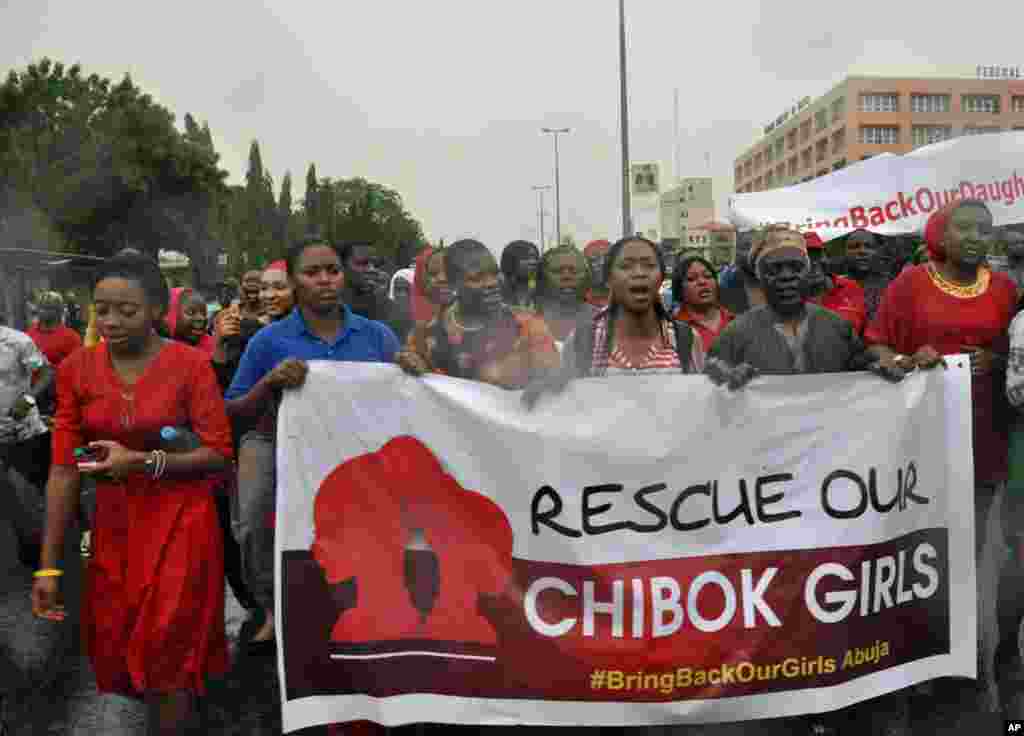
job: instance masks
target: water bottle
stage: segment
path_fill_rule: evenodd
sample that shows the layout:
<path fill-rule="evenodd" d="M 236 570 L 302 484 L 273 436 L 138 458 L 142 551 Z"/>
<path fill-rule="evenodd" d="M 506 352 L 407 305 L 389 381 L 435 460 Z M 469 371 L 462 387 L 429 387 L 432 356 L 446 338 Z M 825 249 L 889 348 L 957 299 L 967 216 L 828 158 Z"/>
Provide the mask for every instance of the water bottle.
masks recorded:
<path fill-rule="evenodd" d="M 202 443 L 199 437 L 186 427 L 163 426 L 160 431 L 160 436 L 159 449 L 169 453 L 186 453 L 201 447 Z"/>

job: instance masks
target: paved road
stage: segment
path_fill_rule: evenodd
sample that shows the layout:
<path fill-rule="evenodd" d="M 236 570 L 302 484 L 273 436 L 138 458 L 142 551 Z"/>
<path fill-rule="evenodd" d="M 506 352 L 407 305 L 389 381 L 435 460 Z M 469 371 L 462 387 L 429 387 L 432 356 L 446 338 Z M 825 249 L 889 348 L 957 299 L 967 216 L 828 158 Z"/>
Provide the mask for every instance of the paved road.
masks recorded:
<path fill-rule="evenodd" d="M 0 731 L 0 736 L 87 735 L 142 736 L 144 715 L 138 704 L 128 699 L 98 695 L 86 659 L 79 654 L 76 627 L 70 622 L 61 628 L 32 618 L 28 603 L 31 574 L 16 562 L 14 538 L 0 508 L 0 702 L 0 717 L 6 716 L 8 732 Z M 233 645 L 233 668 L 224 679 L 211 684 L 206 704 L 207 734 L 258 736 L 281 733 L 276 665 L 273 657 L 253 658 L 238 654 L 235 644 L 245 613 L 228 592 L 227 626 Z M 968 704 L 954 701 L 942 703 L 931 697 L 918 697 L 912 702 L 914 733 L 922 735 L 969 733 L 973 736 L 1002 733 L 1002 718 L 971 713 Z M 858 723 L 842 733 L 866 734 L 871 732 Z M 1007 550 L 994 547 L 989 564 L 995 564 Z M 982 600 L 995 601 L 994 590 L 982 590 Z M 74 575 L 67 575 L 66 582 L 73 591 L 78 586 Z M 685 729 L 686 736 L 696 736 L 703 729 Z M 71 599 L 69 620 L 75 620 L 75 605 Z M 323 731 L 319 729 L 303 732 L 307 735 Z M 715 736 L 715 729 L 707 729 L 708 736 Z M 12 687 L 19 688 L 15 694 L 8 693 Z"/>

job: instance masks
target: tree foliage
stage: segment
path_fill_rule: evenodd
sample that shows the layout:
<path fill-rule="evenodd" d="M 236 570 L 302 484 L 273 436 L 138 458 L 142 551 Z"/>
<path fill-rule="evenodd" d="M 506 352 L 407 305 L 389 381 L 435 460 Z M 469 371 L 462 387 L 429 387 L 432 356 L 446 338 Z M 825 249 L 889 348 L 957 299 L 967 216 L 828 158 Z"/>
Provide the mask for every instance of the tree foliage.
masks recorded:
<path fill-rule="evenodd" d="M 284 174 L 278 195 L 258 141 L 251 144 L 244 185 L 227 186 L 209 126 L 186 113 L 179 131 L 172 113 L 138 88 L 127 75 L 118 83 L 46 59 L 11 73 L 0 87 L 0 246 L 60 249 L 105 257 L 128 245 L 155 255 L 162 249 L 182 251 L 193 261 L 193 283 L 203 289 L 212 285 L 220 252 L 227 254 L 227 274 L 237 277 L 247 268 L 260 267 L 283 256 L 292 241 L 313 230 L 335 241 L 359 239 L 374 242 L 381 257 L 393 263 L 417 251 L 424 238 L 420 224 L 406 211 L 398 192 L 361 178 L 318 178 L 314 163 L 307 170 L 305 195 L 297 208 L 293 203 L 291 173 Z"/>
<path fill-rule="evenodd" d="M 85 76 L 78 65 L 67 68 L 46 58 L 22 71 L 11 71 L 0 89 L 0 221 L 17 225 L 0 234 L 6 242 L 23 247 L 56 247 L 103 256 L 129 245 L 153 254 L 164 248 L 192 252 L 210 245 L 208 216 L 217 196 L 223 192 L 226 172 L 221 169 L 207 128 L 187 115 L 184 134 L 175 128 L 174 115 L 137 87 L 127 75 L 117 84 L 96 75 Z M 47 224 L 36 232 L 17 224 L 33 220 Z"/>

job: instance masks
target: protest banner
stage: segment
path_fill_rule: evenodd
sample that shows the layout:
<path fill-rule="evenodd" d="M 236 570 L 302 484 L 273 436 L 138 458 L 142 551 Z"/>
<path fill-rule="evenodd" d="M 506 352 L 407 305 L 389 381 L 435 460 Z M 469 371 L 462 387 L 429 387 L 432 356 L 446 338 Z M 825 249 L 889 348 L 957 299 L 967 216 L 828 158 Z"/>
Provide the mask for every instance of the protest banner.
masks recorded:
<path fill-rule="evenodd" d="M 953 199 L 976 198 L 988 203 L 996 225 L 1024 223 L 1024 130 L 998 133 L 962 137 L 922 147 L 904 155 L 881 154 L 801 184 L 758 192 L 732 194 L 729 199 L 729 220 L 742 231 L 771 224 L 786 224 L 799 230 L 815 232 L 826 241 L 862 228 L 884 235 L 920 234 L 929 215 Z"/>
<path fill-rule="evenodd" d="M 287 393 L 279 415 L 277 535 L 280 668 L 285 731 L 362 718 L 389 725 L 417 722 L 477 724 L 625 725 L 746 720 L 836 709 L 939 676 L 975 676 L 975 592 L 969 366 L 961 355 L 945 370 L 915 373 L 896 386 L 864 373 L 761 378 L 734 394 L 700 376 L 612 377 L 574 382 L 562 396 L 544 398 L 531 413 L 520 408 L 520 393 L 445 377 L 411 378 L 386 365 L 313 363 L 304 388 Z"/>

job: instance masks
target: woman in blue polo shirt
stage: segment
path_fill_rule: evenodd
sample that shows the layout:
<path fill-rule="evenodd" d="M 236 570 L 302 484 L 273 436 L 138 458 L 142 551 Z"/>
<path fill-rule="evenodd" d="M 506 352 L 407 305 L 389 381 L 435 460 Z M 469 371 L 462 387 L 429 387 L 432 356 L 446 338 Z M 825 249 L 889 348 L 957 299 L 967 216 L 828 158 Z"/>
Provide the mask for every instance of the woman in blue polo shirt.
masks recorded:
<path fill-rule="evenodd" d="M 274 412 L 282 390 L 299 388 L 305 382 L 308 360 L 324 360 L 391 363 L 399 347 L 398 339 L 388 326 L 354 314 L 340 299 L 345 279 L 340 257 L 334 246 L 321 239 L 312 238 L 292 248 L 287 255 L 287 273 L 293 288 L 296 305 L 291 314 L 262 329 L 249 341 L 231 385 L 225 395 L 228 414 L 233 418 L 258 417 L 265 412 Z M 271 606 L 262 626 L 250 644 L 265 642 L 271 648 L 275 639 Z M 239 475 L 247 477 L 262 471 L 257 468 L 239 468 Z M 263 508 L 275 508 L 275 499 L 269 498 L 256 505 Z M 275 482 L 259 484 L 273 495 Z M 267 537 L 273 547 L 272 531 Z"/>

